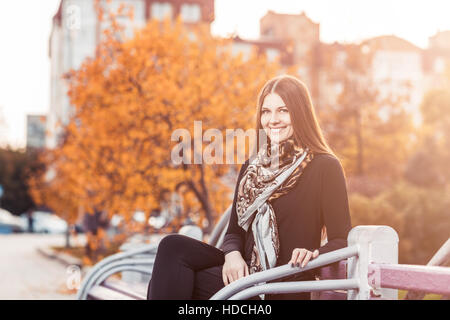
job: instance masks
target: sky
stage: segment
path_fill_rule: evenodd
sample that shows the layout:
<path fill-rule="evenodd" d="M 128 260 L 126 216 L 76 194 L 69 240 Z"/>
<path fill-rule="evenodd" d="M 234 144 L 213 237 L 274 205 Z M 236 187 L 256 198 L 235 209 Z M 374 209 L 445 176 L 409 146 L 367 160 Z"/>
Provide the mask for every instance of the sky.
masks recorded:
<path fill-rule="evenodd" d="M 255 39 L 259 37 L 259 19 L 269 10 L 281 13 L 299 14 L 304 11 L 314 22 L 320 23 L 321 42 L 357 42 L 375 36 L 392 34 L 403 38 L 422 48 L 427 47 L 429 37 L 434 35 L 437 31 L 450 30 L 450 20 L 448 16 L 450 9 L 450 0 L 274 0 L 215 0 L 215 19 L 211 29 L 213 34 L 221 36 L 236 34 L 245 39 Z M 0 1 L 0 146 L 10 145 L 14 148 L 25 147 L 26 114 L 45 114 L 49 109 L 50 83 L 50 67 L 48 53 L 48 41 L 51 29 L 52 17 L 56 11 L 60 0 L 22 0 L 18 1 Z"/>

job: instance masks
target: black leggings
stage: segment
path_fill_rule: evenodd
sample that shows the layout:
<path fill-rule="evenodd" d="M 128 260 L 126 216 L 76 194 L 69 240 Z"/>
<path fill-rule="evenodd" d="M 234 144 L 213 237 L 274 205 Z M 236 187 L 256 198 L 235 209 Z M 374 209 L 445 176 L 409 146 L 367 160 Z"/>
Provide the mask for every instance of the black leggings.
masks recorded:
<path fill-rule="evenodd" d="M 175 234 L 170 234 L 163 238 L 159 244 L 147 293 L 147 299 L 152 300 L 204 300 L 208 299 L 218 291 L 224 287 L 222 275 L 222 269 L 224 262 L 224 252 L 203 242 L 197 240 L 183 235 Z M 265 299 L 270 300 L 286 299 L 291 300 L 310 300 L 310 292 L 301 292 L 303 293 L 267 295 Z M 313 280 L 313 276 L 301 275 L 300 277 L 287 278 L 283 281 Z M 254 300 L 259 300 L 258 296 L 249 299 Z"/>
<path fill-rule="evenodd" d="M 224 287 L 222 276 L 222 267 L 224 263 L 224 253 L 220 250 L 203 242 L 197 240 L 183 235 L 175 234 L 171 234 L 163 238 L 159 244 L 153 268 L 152 277 L 148 287 L 147 299 L 156 300 L 188 300 L 195 299 L 201 300 L 208 299 L 215 293 Z"/>

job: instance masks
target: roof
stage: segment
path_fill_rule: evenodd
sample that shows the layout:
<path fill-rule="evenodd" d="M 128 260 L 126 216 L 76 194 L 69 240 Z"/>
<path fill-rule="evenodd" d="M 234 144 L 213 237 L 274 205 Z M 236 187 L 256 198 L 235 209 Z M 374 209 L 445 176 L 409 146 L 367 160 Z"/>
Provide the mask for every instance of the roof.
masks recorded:
<path fill-rule="evenodd" d="M 411 51 L 422 52 L 422 49 L 418 47 L 410 42 L 404 39 L 398 37 L 394 35 L 383 35 L 385 36 L 380 36 L 368 39 L 362 42 L 361 45 L 366 45 L 370 46 L 374 50 L 378 50 L 399 51 Z"/>
<path fill-rule="evenodd" d="M 317 25 L 319 25 L 319 23 L 316 23 L 311 20 L 306 14 L 303 10 L 300 14 L 282 13 L 276 13 L 275 11 L 271 10 L 269 10 L 261 19 L 260 17 L 260 21 L 264 19 L 268 16 L 272 15 L 282 17 L 301 18 L 306 19 L 309 23 Z"/>

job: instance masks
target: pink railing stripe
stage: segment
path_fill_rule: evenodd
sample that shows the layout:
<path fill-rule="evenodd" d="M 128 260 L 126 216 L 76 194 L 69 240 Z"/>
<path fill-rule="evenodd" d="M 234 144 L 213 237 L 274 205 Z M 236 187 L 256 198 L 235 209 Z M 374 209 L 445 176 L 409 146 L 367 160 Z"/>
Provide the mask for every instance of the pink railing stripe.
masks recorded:
<path fill-rule="evenodd" d="M 389 264 L 381 264 L 371 263 L 368 268 L 368 276 L 369 284 L 375 288 L 392 288 L 397 289 L 421 291 L 429 293 L 436 293 L 446 295 L 450 295 L 450 268 L 444 267 L 421 266 L 415 265 Z"/>

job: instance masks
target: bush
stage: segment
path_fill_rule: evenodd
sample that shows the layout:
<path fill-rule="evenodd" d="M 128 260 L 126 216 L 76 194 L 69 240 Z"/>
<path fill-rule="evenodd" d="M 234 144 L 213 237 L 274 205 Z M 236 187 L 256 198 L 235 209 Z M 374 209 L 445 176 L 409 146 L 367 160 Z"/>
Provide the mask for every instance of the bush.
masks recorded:
<path fill-rule="evenodd" d="M 350 194 L 349 199 L 353 225 L 387 225 L 393 227 L 397 232 L 400 238 L 399 247 L 399 263 L 410 264 L 426 264 L 449 237 L 450 225 L 450 205 L 449 186 L 437 189 L 426 189 L 414 186 L 403 181 L 396 184 L 391 188 L 372 198 L 356 193 Z"/>

